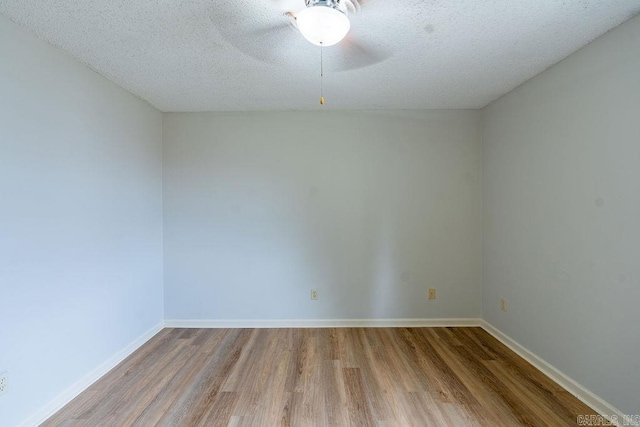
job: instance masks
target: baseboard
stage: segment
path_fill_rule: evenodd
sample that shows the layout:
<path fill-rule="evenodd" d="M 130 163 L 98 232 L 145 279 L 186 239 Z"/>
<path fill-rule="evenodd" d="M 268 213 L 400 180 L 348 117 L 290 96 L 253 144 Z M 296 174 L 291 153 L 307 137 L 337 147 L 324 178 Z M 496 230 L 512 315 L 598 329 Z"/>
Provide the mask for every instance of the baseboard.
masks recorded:
<path fill-rule="evenodd" d="M 305 319 L 283 320 L 250 319 L 232 320 L 221 319 L 183 320 L 179 319 L 165 320 L 165 327 L 180 328 L 331 328 L 354 327 L 462 327 L 481 326 L 481 319 L 469 318 L 444 318 L 442 319 Z"/>
<path fill-rule="evenodd" d="M 164 322 L 161 322 L 140 336 L 91 372 L 86 375 L 80 380 L 69 387 L 42 408 L 18 425 L 18 427 L 31 427 L 39 425 L 58 411 L 73 399 L 121 362 L 164 328 Z"/>
<path fill-rule="evenodd" d="M 508 336 L 486 321 L 482 320 L 481 323 L 482 328 L 543 373 L 557 383 L 584 403 L 600 414 L 610 419 L 613 415 L 621 424 L 624 419 L 624 413 L 613 406 L 550 364 Z M 627 425 L 639 425 L 637 424 L 624 424 Z"/>

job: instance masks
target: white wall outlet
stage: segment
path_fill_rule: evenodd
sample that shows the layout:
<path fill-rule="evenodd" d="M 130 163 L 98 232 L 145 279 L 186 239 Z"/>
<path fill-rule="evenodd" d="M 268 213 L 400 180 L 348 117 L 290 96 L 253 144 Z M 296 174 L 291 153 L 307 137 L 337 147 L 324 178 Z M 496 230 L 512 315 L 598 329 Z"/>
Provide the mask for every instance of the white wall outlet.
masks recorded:
<path fill-rule="evenodd" d="M 5 372 L 0 373 L 0 395 L 1 395 L 7 392 L 8 386 L 8 374 L 5 370 Z"/>
<path fill-rule="evenodd" d="M 317 300 L 318 298 L 318 290 L 314 288 L 312 289 L 311 290 L 311 300 Z"/>
<path fill-rule="evenodd" d="M 428 291 L 428 298 L 429 300 L 433 300 L 436 299 L 436 289 L 432 288 L 431 287 Z"/>
<path fill-rule="evenodd" d="M 501 298 L 500 303 L 500 307 L 501 311 L 506 312 L 507 312 L 507 300 L 505 298 Z"/>

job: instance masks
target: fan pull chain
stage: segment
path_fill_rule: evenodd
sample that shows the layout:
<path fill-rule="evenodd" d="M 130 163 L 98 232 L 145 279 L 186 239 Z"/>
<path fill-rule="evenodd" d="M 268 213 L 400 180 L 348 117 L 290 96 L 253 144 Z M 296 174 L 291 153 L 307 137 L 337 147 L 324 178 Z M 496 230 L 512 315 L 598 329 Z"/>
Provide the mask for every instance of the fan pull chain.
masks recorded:
<path fill-rule="evenodd" d="M 321 89 L 320 104 L 323 105 L 324 105 L 323 89 L 323 74 L 324 76 L 323 69 L 323 43 L 320 43 L 321 63 L 321 76 L 320 83 Z"/>

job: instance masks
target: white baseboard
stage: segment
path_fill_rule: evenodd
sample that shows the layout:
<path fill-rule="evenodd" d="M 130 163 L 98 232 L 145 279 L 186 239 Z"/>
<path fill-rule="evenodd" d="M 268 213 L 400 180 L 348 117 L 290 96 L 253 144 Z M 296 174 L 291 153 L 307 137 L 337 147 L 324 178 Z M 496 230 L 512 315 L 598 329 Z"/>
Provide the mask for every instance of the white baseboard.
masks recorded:
<path fill-rule="evenodd" d="M 482 320 L 481 323 L 482 328 L 543 373 L 557 383 L 584 403 L 600 414 L 609 418 L 614 415 L 620 423 L 622 423 L 624 414 L 619 410 L 547 362 L 508 336 L 486 321 Z M 629 425 L 638 425 L 636 424 L 626 424 Z"/>
<path fill-rule="evenodd" d="M 112 369 L 164 328 L 164 323 L 161 322 L 140 336 L 121 350 L 77 382 L 69 387 L 42 408 L 21 423 L 18 427 L 31 427 L 39 425 L 58 411 L 73 399 Z"/>
<path fill-rule="evenodd" d="M 331 328 L 354 327 L 460 327 L 481 326 L 481 319 L 469 318 L 446 318 L 442 319 L 306 319 L 284 320 L 248 319 L 236 320 L 213 319 L 209 320 L 165 320 L 165 327 L 178 328 Z"/>

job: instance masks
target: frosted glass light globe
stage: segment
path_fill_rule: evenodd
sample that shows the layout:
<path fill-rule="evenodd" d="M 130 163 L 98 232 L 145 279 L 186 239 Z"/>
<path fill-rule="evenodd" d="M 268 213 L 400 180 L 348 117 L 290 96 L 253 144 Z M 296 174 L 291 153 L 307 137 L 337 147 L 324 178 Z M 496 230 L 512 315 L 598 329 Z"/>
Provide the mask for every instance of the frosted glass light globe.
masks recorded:
<path fill-rule="evenodd" d="M 350 21 L 344 13 L 332 7 L 318 5 L 309 7 L 298 13 L 296 17 L 296 22 L 299 29 L 303 36 L 310 42 L 316 45 L 329 46 L 336 44 L 344 38 L 350 29 Z"/>

